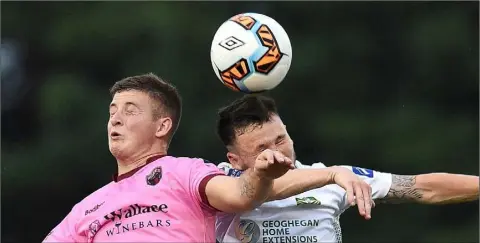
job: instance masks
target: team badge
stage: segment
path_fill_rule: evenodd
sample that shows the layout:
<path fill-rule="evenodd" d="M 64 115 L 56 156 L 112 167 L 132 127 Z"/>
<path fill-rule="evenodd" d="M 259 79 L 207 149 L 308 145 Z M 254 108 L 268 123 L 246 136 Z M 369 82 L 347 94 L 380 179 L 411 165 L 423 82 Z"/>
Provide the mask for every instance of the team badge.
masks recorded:
<path fill-rule="evenodd" d="M 160 181 L 162 177 L 162 169 L 159 165 L 159 167 L 154 168 L 150 174 L 146 176 L 146 181 L 148 185 L 153 186 L 157 185 Z"/>

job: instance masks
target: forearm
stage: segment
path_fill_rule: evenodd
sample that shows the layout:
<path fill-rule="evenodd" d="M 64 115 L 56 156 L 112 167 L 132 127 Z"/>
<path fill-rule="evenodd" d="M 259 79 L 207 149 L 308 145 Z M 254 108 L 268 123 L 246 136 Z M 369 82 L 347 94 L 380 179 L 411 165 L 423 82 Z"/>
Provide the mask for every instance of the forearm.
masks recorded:
<path fill-rule="evenodd" d="M 230 192 L 236 195 L 239 199 L 235 201 L 241 202 L 242 205 L 239 207 L 246 211 L 251 210 L 257 207 L 266 201 L 268 197 L 271 193 L 273 185 L 273 180 L 268 178 L 262 177 L 252 169 L 248 169 L 238 178 L 237 183 L 237 189 Z"/>
<path fill-rule="evenodd" d="M 475 176 L 443 173 L 431 173 L 429 174 L 423 174 L 414 176 L 392 175 L 392 185 L 388 193 L 384 199 L 380 200 L 382 202 L 400 203 L 405 202 L 415 202 L 425 204 L 450 204 L 478 200 L 479 194 L 479 177 Z"/>
<path fill-rule="evenodd" d="M 455 174 L 441 173 L 432 173 L 430 174 L 425 174 L 417 176 L 417 182 L 424 193 L 426 195 L 421 198 L 420 202 L 431 204 L 447 204 L 465 202 L 478 200 L 479 196 L 479 177 L 475 176 Z"/>
<path fill-rule="evenodd" d="M 274 180 L 273 184 L 273 188 L 268 198 L 268 201 L 278 200 L 287 198 L 304 192 L 313 189 L 322 187 L 329 184 L 332 184 L 333 182 L 334 167 L 327 167 L 329 168 L 315 169 L 297 169 L 288 171 L 286 174 L 279 178 Z"/>

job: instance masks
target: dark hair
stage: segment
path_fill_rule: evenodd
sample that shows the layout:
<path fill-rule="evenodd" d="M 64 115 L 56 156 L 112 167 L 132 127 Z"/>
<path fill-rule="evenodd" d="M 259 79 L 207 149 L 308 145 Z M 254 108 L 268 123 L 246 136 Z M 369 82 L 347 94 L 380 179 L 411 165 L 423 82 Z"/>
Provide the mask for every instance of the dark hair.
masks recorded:
<path fill-rule="evenodd" d="M 217 128 L 217 134 L 225 146 L 231 145 L 236 138 L 237 132 L 241 134 L 245 132 L 245 130 L 251 126 L 260 126 L 265 123 L 271 121 L 271 117 L 275 114 L 278 115 L 277 107 L 273 99 L 262 95 L 254 94 L 250 94 L 236 100 L 227 106 L 220 109 L 218 113 Z"/>
<path fill-rule="evenodd" d="M 116 82 L 110 89 L 110 93 L 112 97 L 117 93 L 125 91 L 134 90 L 147 93 L 150 97 L 158 103 L 153 108 L 153 113 L 154 119 L 158 119 L 163 115 L 168 115 L 172 120 L 172 129 L 170 132 L 168 139 L 170 141 L 179 125 L 182 113 L 182 104 L 181 97 L 176 88 L 170 83 L 164 80 L 152 73 L 145 74 L 136 76 L 128 77 Z"/>

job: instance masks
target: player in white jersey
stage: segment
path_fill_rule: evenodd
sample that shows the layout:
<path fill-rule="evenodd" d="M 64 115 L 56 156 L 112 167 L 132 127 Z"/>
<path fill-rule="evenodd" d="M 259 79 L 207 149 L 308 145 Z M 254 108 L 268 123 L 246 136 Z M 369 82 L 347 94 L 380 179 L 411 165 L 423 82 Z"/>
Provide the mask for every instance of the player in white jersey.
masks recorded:
<path fill-rule="evenodd" d="M 249 213 L 237 214 L 217 214 L 216 233 L 218 242 L 246 242 L 251 243 L 260 242 L 287 243 L 312 242 L 342 242 L 339 217 L 350 206 L 345 199 L 345 191 L 337 185 L 328 185 L 320 188 L 311 190 L 286 199 L 267 202 Z M 296 173 L 288 172 L 283 177 L 291 177 L 292 181 L 301 181 L 305 182 L 312 178 L 310 188 L 315 188 L 314 182 L 315 174 L 311 168 L 324 168 L 323 163 L 316 163 L 311 166 L 306 166 L 297 161 L 293 147 L 293 142 L 289 136 L 285 126 L 280 118 L 274 101 L 270 98 L 258 95 L 247 95 L 220 110 L 217 128 L 217 133 L 228 150 L 227 157 L 230 163 L 222 163 L 218 166 L 223 169 L 227 175 L 238 176 L 246 169 L 253 165 L 255 155 L 266 149 L 276 150 L 295 161 Z M 414 202 L 427 204 L 464 202 L 478 200 L 479 192 L 479 177 L 475 176 L 441 173 L 436 173 L 407 176 L 384 173 L 358 167 L 344 166 L 352 171 L 370 185 L 372 189 L 372 198 L 385 202 Z"/>

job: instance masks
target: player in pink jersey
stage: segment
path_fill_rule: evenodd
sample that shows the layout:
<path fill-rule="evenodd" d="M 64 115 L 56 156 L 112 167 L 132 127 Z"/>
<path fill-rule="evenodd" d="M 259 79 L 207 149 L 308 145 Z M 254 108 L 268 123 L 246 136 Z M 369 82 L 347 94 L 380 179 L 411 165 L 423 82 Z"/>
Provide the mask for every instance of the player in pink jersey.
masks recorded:
<path fill-rule="evenodd" d="M 107 127 L 110 151 L 117 161 L 118 171 L 112 182 L 96 191 L 74 206 L 70 213 L 49 233 L 43 242 L 215 242 L 215 212 L 242 212 L 251 210 L 268 199 L 293 195 L 294 191 L 300 189 L 280 182 L 273 185 L 273 179 L 280 177 L 293 167 L 292 161 L 277 151 L 267 150 L 257 156 L 255 165 L 238 178 L 227 177 L 214 165 L 197 158 L 180 158 L 167 155 L 168 146 L 179 123 L 181 115 L 181 98 L 173 86 L 152 74 L 148 74 L 126 78 L 114 84 L 110 91 L 113 97 L 110 107 L 110 116 Z M 366 183 L 361 190 L 355 187 L 355 191 L 368 190 Z M 368 193 L 364 193 L 366 200 L 370 199 Z M 347 174 L 342 177 L 349 182 Z M 332 176 L 329 172 L 324 176 Z"/>

